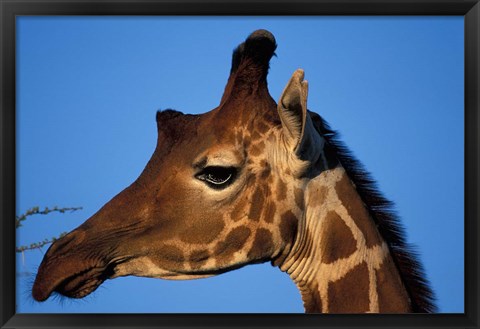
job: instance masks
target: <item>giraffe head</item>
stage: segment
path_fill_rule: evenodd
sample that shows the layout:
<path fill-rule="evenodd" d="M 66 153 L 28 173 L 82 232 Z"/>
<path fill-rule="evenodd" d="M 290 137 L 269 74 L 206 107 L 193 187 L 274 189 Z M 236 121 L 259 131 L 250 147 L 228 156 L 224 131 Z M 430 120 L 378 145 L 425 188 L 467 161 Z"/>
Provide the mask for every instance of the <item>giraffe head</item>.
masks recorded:
<path fill-rule="evenodd" d="M 39 301 L 47 299 L 53 291 L 69 297 L 82 298 L 97 288 L 103 281 L 120 276 L 132 275 L 170 279 L 191 279 L 211 276 L 249 264 L 270 261 L 275 265 L 282 264 L 294 244 L 304 210 L 303 188 L 311 166 L 320 156 L 323 141 L 313 127 L 311 118 L 306 109 L 307 82 L 303 80 L 303 70 L 296 70 L 276 104 L 269 93 L 266 79 L 270 60 L 276 48 L 276 43 L 272 34 L 264 30 L 258 30 L 251 34 L 233 53 L 231 72 L 222 98 L 218 107 L 202 115 L 187 115 L 171 110 L 157 112 L 158 139 L 155 151 L 144 170 L 135 182 L 117 195 L 90 218 L 77 228 L 51 245 L 40 266 L 33 288 L 33 297 Z"/>

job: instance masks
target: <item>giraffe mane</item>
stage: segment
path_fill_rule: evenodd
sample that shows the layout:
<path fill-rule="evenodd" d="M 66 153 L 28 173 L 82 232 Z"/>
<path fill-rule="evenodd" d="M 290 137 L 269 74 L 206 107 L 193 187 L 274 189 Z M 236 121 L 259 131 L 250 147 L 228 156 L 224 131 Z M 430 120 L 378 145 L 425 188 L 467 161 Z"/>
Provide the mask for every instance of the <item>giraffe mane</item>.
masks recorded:
<path fill-rule="evenodd" d="M 376 182 L 360 161 L 356 159 L 353 154 L 339 138 L 339 133 L 331 129 L 329 125 L 319 114 L 309 111 L 312 120 L 317 131 L 324 137 L 326 141 L 334 150 L 338 159 L 346 171 L 349 177 L 355 185 L 360 196 L 366 205 L 368 210 L 390 250 L 394 262 L 399 271 L 412 304 L 412 311 L 416 313 L 433 313 L 437 312 L 434 293 L 431 289 L 422 265 L 418 260 L 419 256 L 414 246 L 406 242 L 404 228 L 394 208 L 394 203 L 384 197 L 378 188 Z"/>

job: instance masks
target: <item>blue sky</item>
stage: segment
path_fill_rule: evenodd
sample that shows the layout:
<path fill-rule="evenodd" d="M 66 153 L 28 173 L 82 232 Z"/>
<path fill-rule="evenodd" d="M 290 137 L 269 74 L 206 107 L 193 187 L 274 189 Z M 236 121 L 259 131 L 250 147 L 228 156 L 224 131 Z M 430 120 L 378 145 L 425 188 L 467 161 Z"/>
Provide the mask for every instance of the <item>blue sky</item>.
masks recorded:
<path fill-rule="evenodd" d="M 445 17 L 201 17 L 18 17 L 17 25 L 17 215 L 34 206 L 82 206 L 83 210 L 73 213 L 30 217 L 17 233 L 17 245 L 29 244 L 74 229 L 138 177 L 153 152 L 156 142 L 155 112 L 160 109 L 173 108 L 186 113 L 204 113 L 218 106 L 228 76 L 232 50 L 255 29 L 266 28 L 275 35 L 278 45 L 268 78 L 271 95 L 277 100 L 292 73 L 302 67 L 310 86 L 308 106 L 327 120 L 376 179 L 382 192 L 393 201 L 406 229 L 408 241 L 415 244 L 437 297 L 440 312 L 464 312 L 464 306 L 464 170 L 464 97 L 463 17 Z M 34 302 L 28 293 L 41 260 L 45 249 L 29 251 L 17 257 L 17 312 L 108 312 L 216 312 L 303 312 L 300 294 L 287 275 L 268 263 L 251 266 L 212 278 L 192 281 L 175 281 L 130 277 L 109 280 L 90 296 L 80 301 L 50 299 L 43 303 Z"/>

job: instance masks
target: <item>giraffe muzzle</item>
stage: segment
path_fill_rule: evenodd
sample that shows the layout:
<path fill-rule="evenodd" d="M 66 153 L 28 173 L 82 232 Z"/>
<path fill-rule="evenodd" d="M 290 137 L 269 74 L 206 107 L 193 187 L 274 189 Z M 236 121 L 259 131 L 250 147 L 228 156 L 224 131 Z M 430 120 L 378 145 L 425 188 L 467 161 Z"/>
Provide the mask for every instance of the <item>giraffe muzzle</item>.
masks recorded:
<path fill-rule="evenodd" d="M 82 298 L 90 294 L 107 279 L 113 275 L 114 269 L 116 263 L 111 260 L 84 252 L 85 248 L 80 248 L 78 242 L 86 242 L 87 247 L 90 243 L 83 240 L 83 231 L 75 230 L 52 244 L 46 254 L 38 270 L 34 284 L 32 288 L 32 297 L 37 301 L 44 301 L 49 298 L 52 293 L 56 293 L 71 298 Z M 97 246 L 96 250 L 101 249 Z"/>

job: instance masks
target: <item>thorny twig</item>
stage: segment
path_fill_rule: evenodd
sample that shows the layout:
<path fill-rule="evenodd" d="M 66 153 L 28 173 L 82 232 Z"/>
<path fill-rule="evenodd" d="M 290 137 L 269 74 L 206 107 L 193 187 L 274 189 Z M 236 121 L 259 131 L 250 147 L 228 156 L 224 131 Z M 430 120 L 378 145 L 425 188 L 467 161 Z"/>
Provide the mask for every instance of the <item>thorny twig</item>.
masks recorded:
<path fill-rule="evenodd" d="M 39 214 L 44 215 L 48 214 L 52 212 L 57 212 L 64 213 L 67 211 L 71 212 L 83 209 L 82 207 L 68 207 L 60 208 L 56 206 L 51 209 L 47 207 L 43 210 L 38 207 L 34 207 L 28 210 L 23 214 L 19 216 L 16 216 L 15 221 L 16 228 L 22 227 L 22 222 L 26 220 L 27 217 L 32 215 Z M 16 252 L 21 253 L 27 250 L 40 249 L 46 245 L 54 242 L 68 233 L 64 232 L 57 237 L 53 237 L 50 239 L 45 239 L 42 241 L 30 244 L 29 246 L 22 246 L 16 247 Z"/>
<path fill-rule="evenodd" d="M 30 244 L 29 246 L 22 246 L 16 247 L 16 252 L 19 253 L 28 250 L 39 249 L 48 244 L 54 242 L 67 234 L 67 232 L 63 232 L 57 237 L 53 237 L 50 239 L 44 239 L 43 241 Z"/>
<path fill-rule="evenodd" d="M 22 226 L 22 221 L 26 220 L 27 217 L 32 215 L 39 214 L 45 215 L 51 213 L 51 212 L 55 212 L 66 213 L 64 212 L 69 211 L 73 212 L 74 211 L 84 209 L 81 207 L 70 207 L 60 208 L 56 206 L 54 208 L 50 209 L 46 206 L 44 210 L 41 210 L 38 206 L 32 208 L 28 210 L 23 214 L 19 216 L 16 216 L 15 220 L 16 228 Z"/>

